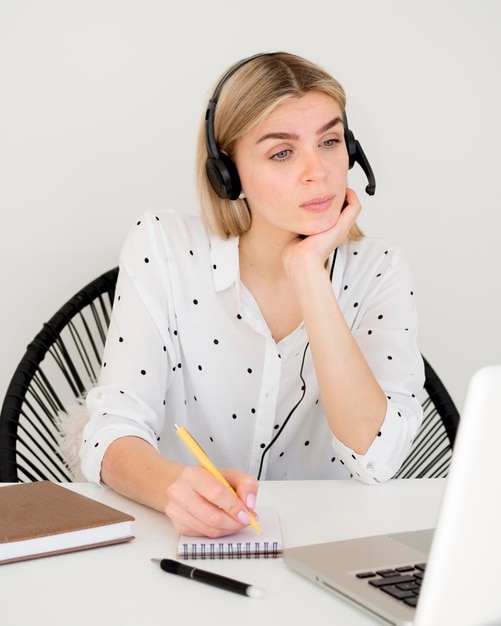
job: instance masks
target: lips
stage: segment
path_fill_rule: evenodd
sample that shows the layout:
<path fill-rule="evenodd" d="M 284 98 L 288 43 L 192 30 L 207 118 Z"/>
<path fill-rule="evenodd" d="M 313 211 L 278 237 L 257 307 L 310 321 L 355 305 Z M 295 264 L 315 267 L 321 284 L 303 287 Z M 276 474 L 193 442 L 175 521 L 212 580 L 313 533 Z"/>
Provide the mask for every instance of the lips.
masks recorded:
<path fill-rule="evenodd" d="M 323 197 L 315 198 L 311 200 L 300 205 L 304 209 L 308 211 L 320 213 L 326 211 L 331 207 L 333 196 L 325 196 Z"/>

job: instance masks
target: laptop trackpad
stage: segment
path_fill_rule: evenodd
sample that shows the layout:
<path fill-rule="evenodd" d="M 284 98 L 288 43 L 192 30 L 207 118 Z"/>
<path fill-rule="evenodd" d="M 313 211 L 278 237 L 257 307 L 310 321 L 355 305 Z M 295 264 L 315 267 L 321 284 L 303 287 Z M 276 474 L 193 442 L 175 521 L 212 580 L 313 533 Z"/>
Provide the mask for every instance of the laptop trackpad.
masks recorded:
<path fill-rule="evenodd" d="M 403 544 L 419 551 L 425 554 L 428 554 L 430 550 L 434 532 L 434 529 L 425 529 L 425 530 L 397 533 L 389 535 L 389 538 L 397 541 Z"/>

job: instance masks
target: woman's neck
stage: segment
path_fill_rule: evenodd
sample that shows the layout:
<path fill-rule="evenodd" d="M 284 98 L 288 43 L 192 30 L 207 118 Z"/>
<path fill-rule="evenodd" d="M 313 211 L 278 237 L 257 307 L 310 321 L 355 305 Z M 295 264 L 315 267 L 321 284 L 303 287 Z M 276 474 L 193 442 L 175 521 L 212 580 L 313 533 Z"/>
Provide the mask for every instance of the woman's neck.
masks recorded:
<path fill-rule="evenodd" d="M 276 280 L 282 280 L 285 276 L 285 271 L 283 263 L 283 252 L 285 248 L 295 236 L 294 234 L 285 232 L 272 232 L 252 228 L 240 237 L 239 246 L 239 253 L 240 265 L 244 272 L 249 271 L 258 276 L 263 280 L 272 282 Z"/>
<path fill-rule="evenodd" d="M 260 233 L 258 237 L 255 232 L 248 232 L 240 238 L 239 254 L 240 266 L 240 279 L 253 296 L 257 303 L 266 321 L 272 335 L 277 343 L 296 329 L 302 321 L 297 302 L 283 264 L 282 258 L 283 250 L 293 236 L 289 234 L 289 238 L 268 237 Z"/>

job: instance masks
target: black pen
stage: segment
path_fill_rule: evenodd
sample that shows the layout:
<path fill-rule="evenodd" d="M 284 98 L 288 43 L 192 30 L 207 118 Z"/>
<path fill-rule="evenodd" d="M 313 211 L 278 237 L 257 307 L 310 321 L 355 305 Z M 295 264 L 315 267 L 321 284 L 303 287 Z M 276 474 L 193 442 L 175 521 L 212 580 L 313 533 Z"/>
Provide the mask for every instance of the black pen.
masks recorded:
<path fill-rule="evenodd" d="M 262 598 L 264 595 L 264 591 L 251 585 L 223 576 L 169 559 L 152 559 L 152 561 L 159 564 L 164 571 L 195 580 L 223 589 L 254 598 Z"/>

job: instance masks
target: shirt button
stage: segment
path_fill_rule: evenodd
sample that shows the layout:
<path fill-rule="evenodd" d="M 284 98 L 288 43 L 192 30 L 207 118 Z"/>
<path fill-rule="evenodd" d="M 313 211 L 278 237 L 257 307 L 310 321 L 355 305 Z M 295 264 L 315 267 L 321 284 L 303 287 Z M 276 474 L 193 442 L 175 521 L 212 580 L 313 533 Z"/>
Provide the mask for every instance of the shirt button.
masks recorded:
<path fill-rule="evenodd" d="M 370 472 L 374 471 L 374 466 L 373 462 L 368 462 L 366 466 L 366 469 Z"/>

